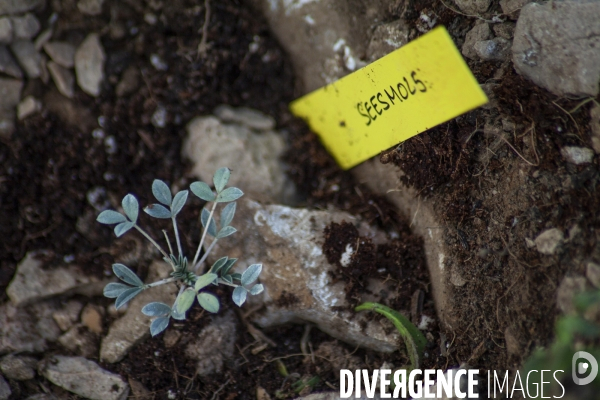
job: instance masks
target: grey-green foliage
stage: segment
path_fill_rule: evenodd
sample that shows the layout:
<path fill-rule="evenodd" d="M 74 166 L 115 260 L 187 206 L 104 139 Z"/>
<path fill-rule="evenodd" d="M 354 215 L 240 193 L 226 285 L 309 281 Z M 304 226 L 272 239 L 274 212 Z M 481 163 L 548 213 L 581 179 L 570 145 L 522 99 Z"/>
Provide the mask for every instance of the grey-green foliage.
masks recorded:
<path fill-rule="evenodd" d="M 124 214 L 111 210 L 102 211 L 96 220 L 103 224 L 116 224 L 114 231 L 118 238 L 132 229 L 137 230 L 161 252 L 165 261 L 170 264 L 173 270 L 170 278 L 146 284 L 128 267 L 118 263 L 113 265 L 113 272 L 123 283 L 109 283 L 104 290 L 104 296 L 115 299 L 115 308 L 120 308 L 143 291 L 159 285 L 172 283 L 179 285 L 180 290 L 172 306 L 158 302 L 152 302 L 141 308 L 144 314 L 155 318 L 150 325 L 151 334 L 155 336 L 166 329 L 171 318 L 185 320 L 187 311 L 192 307 L 195 301 L 208 312 L 217 313 L 220 307 L 219 299 L 207 289 L 222 284 L 233 287 L 232 299 L 238 306 L 242 306 L 248 294 L 257 295 L 264 289 L 262 284 L 254 284 L 262 270 L 262 264 L 252 264 L 242 273 L 232 273 L 232 267 L 238 259 L 225 257 L 219 258 L 204 274 L 204 263 L 217 241 L 235 233 L 236 229 L 230 225 L 234 217 L 236 209 L 235 201 L 244 194 L 240 189 L 226 186 L 230 176 L 230 169 L 221 167 L 213 176 L 214 192 L 207 183 L 198 181 L 190 185 L 191 192 L 199 198 L 213 204 L 210 209 L 202 208 L 200 219 L 203 229 L 197 250 L 191 264 L 183 253 L 177 225 L 176 218 L 185 205 L 189 192 L 184 189 L 173 196 L 167 184 L 160 180 L 153 180 L 152 192 L 158 203 L 147 206 L 143 211 L 150 216 L 159 219 L 171 219 L 177 246 L 176 255 L 165 231 L 165 236 L 169 249 L 168 253 L 146 232 L 138 225 L 139 207 L 137 199 L 131 194 L 126 195 L 121 202 Z M 218 226 L 215 220 L 215 211 L 219 204 L 223 205 L 220 215 Z M 206 246 L 207 236 L 213 237 L 210 245 Z M 202 249 L 205 253 L 200 257 Z"/>

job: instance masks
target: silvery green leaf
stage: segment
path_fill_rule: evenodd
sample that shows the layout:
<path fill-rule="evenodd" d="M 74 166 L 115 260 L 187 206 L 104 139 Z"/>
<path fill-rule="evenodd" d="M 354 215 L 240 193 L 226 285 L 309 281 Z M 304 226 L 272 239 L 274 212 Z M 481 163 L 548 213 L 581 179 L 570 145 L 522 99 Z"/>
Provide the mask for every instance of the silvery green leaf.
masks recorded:
<path fill-rule="evenodd" d="M 231 202 L 225 206 L 221 212 L 221 214 L 220 223 L 222 228 L 229 226 L 235 214 L 236 208 L 236 202 Z"/>
<path fill-rule="evenodd" d="M 123 198 L 122 202 L 122 206 L 125 213 L 129 220 L 135 223 L 137 220 L 139 212 L 139 205 L 137 200 L 132 194 L 128 194 Z"/>
<path fill-rule="evenodd" d="M 234 187 L 230 187 L 223 190 L 223 191 L 218 194 L 215 200 L 217 202 L 229 202 L 234 201 L 240 198 L 244 193 L 239 189 Z"/>
<path fill-rule="evenodd" d="M 197 294 L 195 290 L 188 288 L 182 292 L 177 298 L 175 303 L 175 307 L 178 313 L 185 314 L 189 309 L 192 305 Z"/>
<path fill-rule="evenodd" d="M 154 196 L 158 201 L 164 205 L 171 206 L 172 195 L 169 186 L 164 182 L 155 178 L 152 185 L 152 192 Z"/>
<path fill-rule="evenodd" d="M 115 308 L 118 309 L 124 305 L 132 299 L 137 295 L 143 291 L 143 288 L 139 287 L 135 287 L 126 290 L 120 294 L 117 298 L 115 302 Z"/>
<path fill-rule="evenodd" d="M 241 281 L 242 275 L 239 273 L 234 273 L 230 275 L 233 280 L 236 280 Z"/>
<path fill-rule="evenodd" d="M 120 294 L 126 290 L 131 288 L 132 287 L 121 283 L 108 283 L 105 287 L 103 291 L 104 296 L 108 298 L 117 298 Z"/>
<path fill-rule="evenodd" d="M 256 284 L 250 289 L 250 293 L 253 295 L 257 295 L 263 292 L 264 288 L 265 287 L 261 284 Z"/>
<path fill-rule="evenodd" d="M 171 312 L 171 307 L 166 304 L 159 302 L 154 302 L 146 304 L 142 309 L 141 312 L 148 316 L 155 317 L 168 316 Z"/>
<path fill-rule="evenodd" d="M 117 262 L 116 264 L 113 264 L 113 271 L 118 278 L 125 282 L 134 286 L 141 287 L 145 285 L 138 276 L 130 269 L 126 266 Z"/>
<path fill-rule="evenodd" d="M 169 317 L 160 317 L 151 322 L 150 329 L 151 334 L 153 337 L 159 334 L 167 328 L 169 324 Z"/>
<path fill-rule="evenodd" d="M 241 286 L 239 286 L 234 289 L 232 296 L 232 299 L 237 306 L 238 304 L 238 307 L 241 307 L 246 300 L 247 294 L 247 289 Z"/>
<path fill-rule="evenodd" d="M 225 275 L 221 276 L 221 278 L 222 279 L 230 284 L 233 284 L 233 280 L 231 275 Z"/>
<path fill-rule="evenodd" d="M 241 282 L 244 286 L 249 284 L 255 281 L 259 276 L 262 269 L 262 264 L 251 264 L 243 273 L 241 278 Z"/>
<path fill-rule="evenodd" d="M 207 286 L 211 284 L 217 279 L 217 275 L 214 273 L 207 273 L 197 278 L 194 288 L 197 292 L 198 291 Z"/>
<path fill-rule="evenodd" d="M 171 317 L 177 320 L 185 320 L 186 318 L 185 313 L 179 313 L 174 304 L 174 306 L 171 311 Z"/>
<path fill-rule="evenodd" d="M 189 192 L 186 190 L 185 190 L 178 192 L 174 197 L 171 206 L 171 211 L 173 215 L 174 216 L 175 216 L 181 211 L 185 204 L 187 200 L 188 194 Z"/>
<path fill-rule="evenodd" d="M 171 211 L 169 210 L 164 206 L 160 204 L 152 204 L 144 208 L 144 212 L 145 212 L 149 215 L 155 218 L 164 219 L 172 218 L 171 217 Z"/>
<path fill-rule="evenodd" d="M 226 226 L 220 230 L 216 237 L 218 239 L 224 238 L 233 234 L 238 231 L 237 230 L 237 229 L 231 226 Z"/>
<path fill-rule="evenodd" d="M 218 298 L 212 294 L 207 292 L 202 292 L 197 295 L 199 304 L 207 311 L 214 313 L 218 313 L 220 307 Z"/>
<path fill-rule="evenodd" d="M 229 179 L 230 175 L 230 170 L 227 168 L 219 168 L 215 173 L 213 177 L 213 182 L 216 190 L 218 194 L 219 193 L 223 190 Z"/>
<path fill-rule="evenodd" d="M 122 222 L 115 226 L 114 231 L 115 234 L 118 238 L 134 227 L 135 223 L 130 221 L 126 221 L 128 222 Z"/>
<path fill-rule="evenodd" d="M 207 184 L 198 180 L 197 182 L 193 182 L 190 186 L 191 192 L 201 199 L 207 201 L 214 201 L 216 196 Z"/>
<path fill-rule="evenodd" d="M 217 274 L 222 267 L 227 263 L 228 259 L 228 257 L 223 257 L 219 259 L 213 264 L 213 265 L 210 270 L 212 273 Z"/>
<path fill-rule="evenodd" d="M 221 271 L 222 275 L 227 275 L 234 264 L 237 260 L 237 258 L 230 258 L 232 259 L 228 259 L 226 264 L 222 267 Z"/>
<path fill-rule="evenodd" d="M 105 210 L 98 215 L 97 220 L 99 223 L 106 224 L 115 224 L 125 222 L 128 220 L 123 215 L 115 211 L 111 210 Z"/>
<path fill-rule="evenodd" d="M 201 214 L 201 222 L 204 228 L 206 229 L 206 224 L 210 215 L 210 212 L 204 208 L 203 207 Z M 208 229 L 208 234 L 209 234 L 213 237 L 217 236 L 216 235 L 216 224 L 213 217 L 212 219 L 211 217 L 210 223 Z"/>

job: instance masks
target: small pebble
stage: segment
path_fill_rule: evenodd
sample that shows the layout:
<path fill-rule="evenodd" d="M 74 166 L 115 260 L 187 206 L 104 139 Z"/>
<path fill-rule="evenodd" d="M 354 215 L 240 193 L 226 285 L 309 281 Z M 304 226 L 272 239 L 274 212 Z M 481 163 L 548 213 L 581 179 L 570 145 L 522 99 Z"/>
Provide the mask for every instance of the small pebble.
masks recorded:
<path fill-rule="evenodd" d="M 594 151 L 591 149 L 583 147 L 571 146 L 567 146 L 560 150 L 561 154 L 565 160 L 573 164 L 579 165 L 583 164 L 587 164 L 592 162 L 594 157 Z"/>
<path fill-rule="evenodd" d="M 152 115 L 151 122 L 155 127 L 159 128 L 163 128 L 166 126 L 167 122 L 167 111 L 164 107 L 160 106 L 159 106 Z"/>
<path fill-rule="evenodd" d="M 159 55 L 155 54 L 152 54 L 150 58 L 151 63 L 157 70 L 162 71 L 166 71 L 168 68 L 168 66 Z"/>
<path fill-rule="evenodd" d="M 32 96 L 28 96 L 22 100 L 19 104 L 17 110 L 17 119 L 22 120 L 29 116 L 41 111 L 42 107 L 41 102 L 36 99 Z"/>

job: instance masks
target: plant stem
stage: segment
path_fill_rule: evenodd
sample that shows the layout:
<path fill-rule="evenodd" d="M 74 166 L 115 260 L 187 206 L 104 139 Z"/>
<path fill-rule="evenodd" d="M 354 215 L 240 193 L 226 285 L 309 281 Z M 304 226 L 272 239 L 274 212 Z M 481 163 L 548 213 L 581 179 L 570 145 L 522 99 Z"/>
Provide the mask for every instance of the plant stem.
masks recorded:
<path fill-rule="evenodd" d="M 165 258 L 169 259 L 169 257 L 167 253 L 158 245 L 154 239 L 147 234 L 143 229 L 136 224 L 133 226 L 145 237 L 160 251 Z"/>
<path fill-rule="evenodd" d="M 166 278 L 159 281 L 154 282 L 150 284 L 145 285 L 147 289 L 148 288 L 149 288 L 162 285 L 168 283 L 176 281 L 177 279 L 173 277 L 169 277 L 171 278 Z"/>
<path fill-rule="evenodd" d="M 218 240 L 219 239 L 215 238 L 212 243 L 211 243 L 198 263 L 194 265 L 193 270 L 194 268 L 194 272 L 196 272 L 200 266 L 201 266 L 208 256 Z"/>
<path fill-rule="evenodd" d="M 167 244 L 169 248 L 169 251 L 172 255 L 173 253 L 173 252 L 170 241 L 167 234 L 166 230 L 163 229 L 162 231 L 165 237 Z"/>
<path fill-rule="evenodd" d="M 192 265 L 196 266 L 196 262 L 198 259 L 199 254 L 204 242 L 213 215 L 217 205 L 217 202 L 214 202 L 212 207 L 205 227 L 204 227 L 202 236 L 197 250 L 193 260 Z"/>
<path fill-rule="evenodd" d="M 172 219 L 176 240 L 177 245 L 180 258 L 183 255 L 182 250 L 180 239 L 178 231 L 178 227 L 177 224 L 176 219 L 173 215 Z"/>
<path fill-rule="evenodd" d="M 237 287 L 241 286 L 236 284 L 230 283 L 220 278 L 218 279 L 218 283 L 233 287 L 237 288 Z"/>

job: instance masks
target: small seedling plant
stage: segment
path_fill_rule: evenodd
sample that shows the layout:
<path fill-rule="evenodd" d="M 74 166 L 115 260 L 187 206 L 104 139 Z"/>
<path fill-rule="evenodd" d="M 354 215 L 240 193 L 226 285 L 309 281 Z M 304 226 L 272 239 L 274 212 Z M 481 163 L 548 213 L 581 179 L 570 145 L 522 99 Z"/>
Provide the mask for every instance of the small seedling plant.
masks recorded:
<path fill-rule="evenodd" d="M 262 270 L 262 264 L 252 264 L 242 273 L 232 273 L 232 267 L 238 259 L 225 256 L 218 259 L 207 272 L 204 272 L 207 258 L 218 241 L 235 233 L 236 229 L 230 225 L 234 217 L 236 209 L 236 202 L 244 193 L 236 187 L 226 187 L 230 174 L 229 168 L 219 168 L 213 176 L 214 191 L 204 182 L 198 181 L 191 184 L 190 189 L 193 194 L 212 205 L 209 211 L 206 206 L 201 210 L 200 220 L 202 227 L 201 237 L 192 262 L 183 254 L 176 218 L 183 208 L 188 198 L 188 190 L 181 191 L 173 196 L 167 184 L 160 180 L 153 180 L 152 192 L 158 203 L 149 205 L 144 208 L 144 212 L 154 218 L 171 220 L 177 249 L 177 255 L 173 250 L 168 234 L 163 230 L 168 249 L 168 253 L 144 230 L 138 225 L 139 203 L 132 194 L 127 194 L 122 201 L 123 214 L 113 210 L 105 210 L 98 215 L 97 221 L 103 224 L 116 224 L 114 231 L 118 238 L 133 229 L 137 230 L 159 250 L 165 260 L 173 269 L 169 278 L 146 284 L 128 267 L 120 263 L 112 264 L 113 273 L 124 283 L 109 283 L 104 289 L 104 295 L 109 298 L 115 298 L 115 306 L 118 310 L 143 291 L 164 284 L 175 284 L 179 286 L 179 292 L 172 306 L 159 302 L 148 303 L 142 309 L 142 313 L 155 318 L 149 328 L 153 337 L 167 329 L 171 318 L 185 321 L 187 312 L 196 300 L 203 309 L 211 313 L 218 313 L 220 306 L 219 299 L 209 291 L 209 287 L 221 284 L 234 287 L 232 298 L 235 304 L 241 307 L 246 300 L 248 294 L 257 295 L 264 289 L 262 284 L 254 284 Z M 222 205 L 219 221 L 219 230 L 215 219 L 215 213 L 218 205 Z M 208 237 L 212 238 L 210 245 L 206 245 Z"/>

